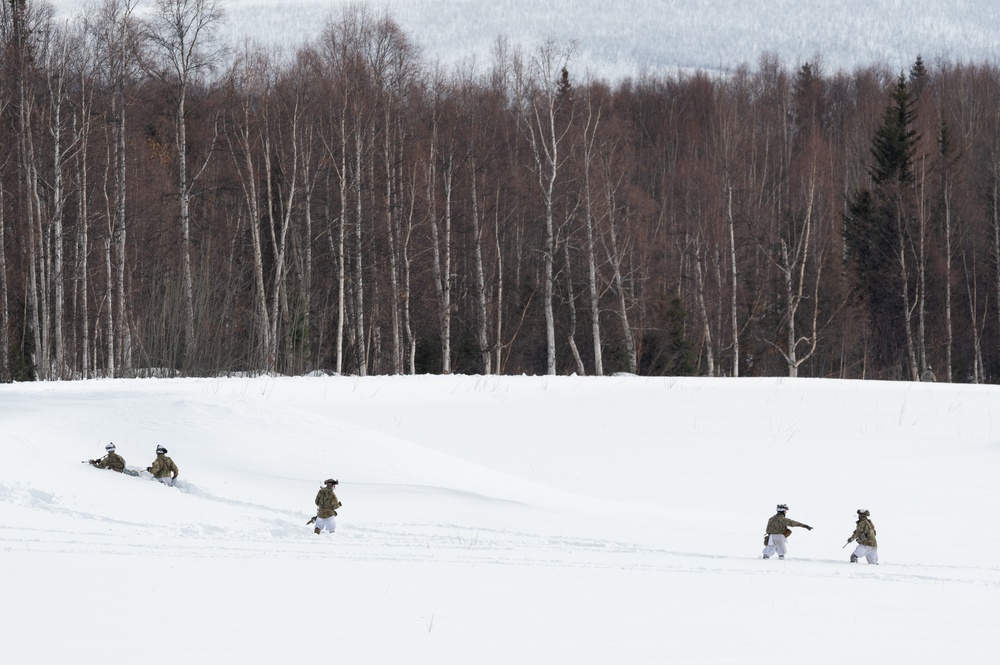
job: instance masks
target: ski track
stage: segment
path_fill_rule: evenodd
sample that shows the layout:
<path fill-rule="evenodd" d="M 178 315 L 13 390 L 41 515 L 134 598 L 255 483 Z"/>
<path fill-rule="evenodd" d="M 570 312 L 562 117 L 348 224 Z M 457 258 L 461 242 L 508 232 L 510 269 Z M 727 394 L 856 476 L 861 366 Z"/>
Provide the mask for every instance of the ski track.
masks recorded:
<path fill-rule="evenodd" d="M 524 531 L 492 529 L 452 523 L 378 523 L 342 526 L 336 535 L 316 537 L 305 525 L 296 525 L 303 513 L 219 496 L 195 484 L 178 479 L 172 490 L 231 507 L 253 509 L 258 519 L 253 530 L 235 530 L 208 524 L 181 524 L 162 526 L 104 517 L 59 506 L 54 495 L 38 490 L 0 484 L 0 501 L 70 518 L 79 523 L 93 523 L 93 529 L 68 533 L 54 529 L 0 526 L 0 552 L 25 551 L 64 554 L 139 555 L 242 559 L 271 558 L 327 559 L 333 549 L 338 559 L 358 561 L 415 562 L 590 569 L 621 569 L 642 572 L 731 575 L 757 574 L 805 577 L 861 579 L 914 584 L 955 584 L 1000 588 L 1000 568 L 883 563 L 878 568 L 831 559 L 792 558 L 782 561 L 662 549 L 613 540 L 555 536 Z M 98 529 L 102 526 L 128 529 L 149 539 L 146 543 L 136 543 Z M 140 478 L 153 480 L 147 472 L 140 471 Z"/>
<path fill-rule="evenodd" d="M 447 523 L 386 523 L 343 527 L 334 535 L 315 536 L 305 528 L 274 522 L 252 533 L 232 531 L 208 525 L 189 525 L 165 530 L 116 520 L 97 522 L 136 527 L 138 534 L 147 531 L 148 542 L 138 543 L 95 530 L 68 533 L 46 528 L 0 527 L 0 552 L 24 551 L 63 554 L 83 554 L 228 559 L 290 558 L 308 560 L 336 558 L 342 561 L 398 562 L 526 567 L 624 570 L 648 573 L 722 575 L 775 575 L 811 578 L 872 580 L 885 583 L 951 585 L 1000 588 L 1000 568 L 990 567 L 884 563 L 878 567 L 830 559 L 793 558 L 782 561 L 765 561 L 759 558 L 677 551 L 603 539 L 561 538 L 529 532 L 482 529 Z"/>

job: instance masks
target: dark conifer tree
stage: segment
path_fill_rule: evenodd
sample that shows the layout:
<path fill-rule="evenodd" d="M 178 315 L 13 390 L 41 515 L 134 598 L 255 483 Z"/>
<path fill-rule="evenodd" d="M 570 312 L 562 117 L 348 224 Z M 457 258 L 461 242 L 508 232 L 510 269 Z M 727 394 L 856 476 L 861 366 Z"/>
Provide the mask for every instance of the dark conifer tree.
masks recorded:
<path fill-rule="evenodd" d="M 876 188 L 885 190 L 895 184 L 904 184 L 912 181 L 913 174 L 912 170 L 914 153 L 919 136 L 914 126 L 917 112 L 910 89 L 905 79 L 901 73 L 890 97 L 890 101 L 885 110 L 882 123 L 876 131 L 873 139 L 872 152 L 875 162 L 870 172 Z"/>
<path fill-rule="evenodd" d="M 881 367 L 888 367 L 899 363 L 905 339 L 905 304 L 901 296 L 905 275 L 899 259 L 907 236 L 908 220 L 912 213 L 912 199 L 913 161 L 919 134 L 914 128 L 916 109 L 906 78 L 901 73 L 893 88 L 880 125 L 875 131 L 871 151 L 874 162 L 869 172 L 874 187 L 858 190 L 849 202 L 844 228 L 848 258 L 853 267 L 859 296 L 867 309 L 871 342 L 877 364 Z"/>

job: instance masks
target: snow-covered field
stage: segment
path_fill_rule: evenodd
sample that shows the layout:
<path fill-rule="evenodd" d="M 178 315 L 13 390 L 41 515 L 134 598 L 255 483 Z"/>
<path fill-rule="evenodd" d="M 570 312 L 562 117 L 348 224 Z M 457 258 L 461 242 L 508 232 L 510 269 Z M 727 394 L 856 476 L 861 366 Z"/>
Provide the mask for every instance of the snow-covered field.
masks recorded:
<path fill-rule="evenodd" d="M 586 73 L 612 80 L 654 72 L 672 73 L 682 68 L 725 72 L 745 63 L 755 67 L 763 53 L 776 54 L 788 68 L 819 60 L 828 72 L 876 64 L 897 70 L 909 67 L 920 54 L 929 65 L 937 59 L 1000 63 L 1000 44 L 995 35 L 1000 22 L 1000 4 L 994 0 L 748 0 L 558 0 L 328 0 L 220 0 L 229 17 L 222 33 L 235 44 L 247 36 L 288 52 L 319 34 L 327 15 L 349 5 L 366 5 L 376 12 L 387 11 L 421 49 L 427 59 L 451 66 L 474 60 L 480 68 L 489 67 L 494 42 L 499 36 L 530 49 L 548 39 L 578 44 L 570 66 L 578 80 Z M 51 0 L 65 16 L 80 10 L 80 0 Z M 139 0 L 139 11 L 149 10 L 154 0 Z"/>
<path fill-rule="evenodd" d="M 0 660 L 11 665 L 74 663 L 506 663 L 943 663 L 991 663 L 1000 649 L 995 623 L 1000 610 L 1000 387 L 779 379 L 691 379 L 427 376 L 86 381 L 0 385 Z M 131 468 L 146 468 L 163 444 L 181 470 L 177 489 L 93 468 L 80 461 L 99 456 L 112 440 Z M 760 560 L 764 524 L 779 501 L 814 531 L 795 530 L 787 560 Z M 868 508 L 878 529 L 882 565 L 849 564 L 845 545 L 858 508 Z M 323 478 L 340 479 L 338 533 L 316 536 L 306 524 Z"/>

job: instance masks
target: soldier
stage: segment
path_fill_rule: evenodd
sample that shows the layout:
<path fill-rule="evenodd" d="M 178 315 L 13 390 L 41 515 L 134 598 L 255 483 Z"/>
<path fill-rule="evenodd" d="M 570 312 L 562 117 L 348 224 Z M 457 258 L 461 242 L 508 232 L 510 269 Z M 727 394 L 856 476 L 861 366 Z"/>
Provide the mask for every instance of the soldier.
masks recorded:
<path fill-rule="evenodd" d="M 314 531 L 315 534 L 320 534 L 324 528 L 331 532 L 335 532 L 336 524 L 335 517 L 337 514 L 336 509 L 341 507 L 342 503 L 338 499 L 333 489 L 338 485 L 338 481 L 334 479 L 327 479 L 317 495 L 315 501 L 317 508 L 317 514 Z"/>
<path fill-rule="evenodd" d="M 768 560 L 776 551 L 781 560 L 786 553 L 786 538 L 791 535 L 790 527 L 802 527 L 812 531 L 811 526 L 787 518 L 785 514 L 789 507 L 785 504 L 779 504 L 776 509 L 776 514 L 769 519 L 766 526 L 765 547 L 763 551 L 763 558 Z"/>
<path fill-rule="evenodd" d="M 161 446 L 157 446 L 156 451 L 157 456 L 151 466 L 146 469 L 149 472 L 160 482 L 172 487 L 178 475 L 178 469 L 172 459 L 166 455 L 167 449 Z"/>
<path fill-rule="evenodd" d="M 113 443 L 109 443 L 105 447 L 107 454 L 99 460 L 89 460 L 89 463 L 97 468 L 104 469 L 109 469 L 120 473 L 125 470 L 125 460 L 115 452 L 116 448 Z"/>
<path fill-rule="evenodd" d="M 847 540 L 848 544 L 853 541 L 859 543 L 850 557 L 850 563 L 856 563 L 860 557 L 865 557 L 869 564 L 878 565 L 876 530 L 870 519 L 870 511 L 860 508 L 857 512 L 858 517 L 855 530 Z"/>

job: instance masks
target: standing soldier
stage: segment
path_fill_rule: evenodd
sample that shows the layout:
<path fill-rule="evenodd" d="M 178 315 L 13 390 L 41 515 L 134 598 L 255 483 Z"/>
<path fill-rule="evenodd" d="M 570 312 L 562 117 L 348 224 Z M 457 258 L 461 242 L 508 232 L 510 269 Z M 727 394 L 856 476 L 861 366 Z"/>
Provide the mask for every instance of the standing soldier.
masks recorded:
<path fill-rule="evenodd" d="M 342 503 L 338 499 L 333 489 L 338 485 L 338 481 L 334 479 L 327 479 L 317 495 L 315 501 L 317 508 L 317 514 L 314 531 L 315 534 L 320 534 L 324 528 L 331 532 L 335 532 L 336 525 L 335 518 L 337 514 L 336 509 L 341 507 Z"/>
<path fill-rule="evenodd" d="M 161 446 L 157 446 L 156 451 L 157 456 L 152 465 L 146 469 L 160 482 L 172 487 L 178 475 L 178 469 L 172 459 L 166 455 L 167 449 Z"/>
<path fill-rule="evenodd" d="M 97 468 L 104 469 L 110 469 L 120 473 L 125 470 L 125 460 L 115 452 L 116 448 L 113 443 L 109 443 L 105 447 L 107 454 L 99 460 L 89 460 L 89 463 Z"/>
<path fill-rule="evenodd" d="M 763 558 L 768 560 L 776 551 L 781 560 L 786 553 L 786 538 L 791 535 L 790 527 L 802 527 L 812 531 L 811 526 L 792 520 L 785 516 L 789 506 L 780 503 L 776 508 L 776 514 L 769 519 L 766 526 L 765 547 L 763 551 Z"/>
<path fill-rule="evenodd" d="M 855 563 L 864 556 L 869 564 L 878 565 L 878 559 L 876 533 L 875 527 L 869 518 L 871 513 L 865 509 L 859 509 L 857 513 L 858 517 L 855 530 L 847 540 L 848 545 L 852 541 L 859 543 L 850 558 L 850 562 Z"/>

